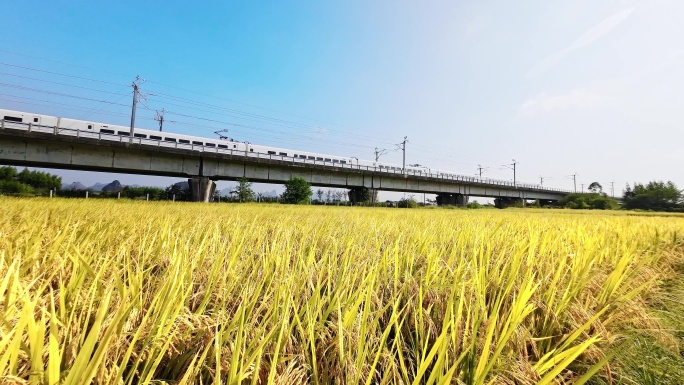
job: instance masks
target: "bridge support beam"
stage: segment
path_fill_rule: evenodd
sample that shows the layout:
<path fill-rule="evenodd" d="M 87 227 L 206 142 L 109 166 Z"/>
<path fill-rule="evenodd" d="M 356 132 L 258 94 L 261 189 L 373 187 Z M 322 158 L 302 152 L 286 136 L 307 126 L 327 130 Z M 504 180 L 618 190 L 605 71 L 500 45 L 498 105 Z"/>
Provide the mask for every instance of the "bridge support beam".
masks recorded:
<path fill-rule="evenodd" d="M 350 188 L 348 194 L 349 200 L 352 204 L 363 203 L 375 203 L 377 200 L 378 189 L 371 189 L 361 186 L 363 187 L 356 187 Z"/>
<path fill-rule="evenodd" d="M 206 177 L 196 177 L 188 179 L 188 181 L 193 202 L 203 202 L 207 203 L 211 201 L 214 195 L 216 187 L 216 183 L 208 178 Z"/>
<path fill-rule="evenodd" d="M 467 205 L 469 200 L 469 196 L 462 194 L 448 194 L 444 193 L 442 194 L 438 194 L 436 198 L 437 204 L 441 206 L 447 205 L 463 207 Z"/>
<path fill-rule="evenodd" d="M 524 200 L 520 198 L 503 197 L 499 197 L 494 199 L 495 207 L 501 209 L 509 207 L 524 207 Z"/>

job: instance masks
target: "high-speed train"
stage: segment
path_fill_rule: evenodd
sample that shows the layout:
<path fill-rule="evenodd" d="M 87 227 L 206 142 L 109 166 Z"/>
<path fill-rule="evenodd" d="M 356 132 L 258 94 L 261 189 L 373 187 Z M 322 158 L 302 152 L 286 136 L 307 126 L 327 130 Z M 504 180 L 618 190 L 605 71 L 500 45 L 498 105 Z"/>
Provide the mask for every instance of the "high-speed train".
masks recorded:
<path fill-rule="evenodd" d="M 175 143 L 180 147 L 188 147 L 201 150 L 218 150 L 218 152 L 240 152 L 272 155 L 293 158 L 304 161 L 311 161 L 334 165 L 347 166 L 363 166 L 386 172 L 397 173 L 402 172 L 402 166 L 390 163 L 361 160 L 354 157 L 346 157 L 259 145 L 246 142 L 202 137 L 139 128 L 135 127 L 134 132 L 134 137 L 146 140 Z M 115 125 L 84 120 L 80 120 L 4 109 L 0 109 L 0 117 L 7 126 L 16 125 L 52 128 L 58 135 L 61 130 L 77 130 L 82 132 L 106 134 L 105 136 L 111 138 L 130 137 L 130 127 Z M 406 167 L 406 173 L 419 174 L 427 172 L 424 168 Z M 441 177 L 454 177 L 458 175 L 442 171 L 431 170 L 431 174 L 437 174 Z"/>

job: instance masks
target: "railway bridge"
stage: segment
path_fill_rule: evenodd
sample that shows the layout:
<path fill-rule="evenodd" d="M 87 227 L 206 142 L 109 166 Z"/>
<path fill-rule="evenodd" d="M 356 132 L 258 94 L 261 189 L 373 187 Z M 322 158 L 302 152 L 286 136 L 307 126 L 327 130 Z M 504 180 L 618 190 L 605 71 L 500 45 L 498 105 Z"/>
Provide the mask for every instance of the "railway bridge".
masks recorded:
<path fill-rule="evenodd" d="M 498 208 L 528 199 L 550 202 L 562 199 L 570 191 L 548 188 L 535 185 L 467 176 L 450 176 L 418 171 L 396 172 L 360 165 L 335 163 L 282 156 L 184 144 L 132 137 L 125 137 L 101 133 L 12 122 L 2 120 L 0 128 L 0 164 L 91 171 L 123 173 L 189 178 L 194 200 L 208 202 L 213 195 L 216 181 L 246 178 L 253 182 L 284 183 L 293 177 L 302 177 L 314 186 L 341 188 L 347 188 L 354 192 L 364 188 L 378 190 L 436 194 L 441 204 L 466 205 L 470 196 L 495 198 Z"/>

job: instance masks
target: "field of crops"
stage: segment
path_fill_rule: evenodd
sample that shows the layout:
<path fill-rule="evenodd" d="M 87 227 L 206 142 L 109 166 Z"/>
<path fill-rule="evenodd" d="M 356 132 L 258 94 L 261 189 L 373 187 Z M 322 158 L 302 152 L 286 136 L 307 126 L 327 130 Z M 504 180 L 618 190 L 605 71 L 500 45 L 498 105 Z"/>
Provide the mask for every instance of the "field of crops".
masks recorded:
<path fill-rule="evenodd" d="M 622 351 L 633 349 L 635 340 L 651 342 L 666 352 L 654 359 L 678 355 L 681 333 L 669 326 L 667 283 L 679 280 L 684 260 L 684 218 L 607 215 L 563 211 L 395 209 L 173 203 L 91 200 L 0 198 L 0 382 L 44 384 L 212 384 L 331 384 L 524 384 L 640 382 L 638 369 L 623 367 Z M 643 373 L 658 380 L 677 373 Z"/>

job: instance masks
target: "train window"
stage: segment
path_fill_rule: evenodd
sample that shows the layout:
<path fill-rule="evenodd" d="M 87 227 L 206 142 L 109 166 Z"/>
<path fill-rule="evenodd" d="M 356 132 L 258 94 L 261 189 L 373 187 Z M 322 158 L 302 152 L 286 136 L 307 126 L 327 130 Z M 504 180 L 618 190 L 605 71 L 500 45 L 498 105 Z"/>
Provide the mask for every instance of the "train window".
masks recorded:
<path fill-rule="evenodd" d="M 106 129 L 101 129 L 100 131 L 101 133 L 110 134 L 114 134 L 116 133 L 112 130 Z"/>
<path fill-rule="evenodd" d="M 279 155 L 285 156 L 289 155 L 288 154 L 284 152 L 280 152 Z"/>
<path fill-rule="evenodd" d="M 123 136 L 130 136 L 130 133 L 128 132 L 122 131 L 118 131 L 118 135 Z"/>
<path fill-rule="evenodd" d="M 211 143 L 207 142 L 206 145 L 208 147 L 214 147 L 217 146 L 213 143 Z"/>
<path fill-rule="evenodd" d="M 306 155 L 299 155 L 299 158 L 304 159 L 308 158 L 307 157 Z"/>
<path fill-rule="evenodd" d="M 150 134 L 149 139 L 159 140 L 162 140 L 162 137 L 158 136 L 151 135 Z"/>
<path fill-rule="evenodd" d="M 138 133 L 134 134 L 134 137 L 142 138 L 146 138 L 148 137 L 144 134 L 136 134 Z"/>
<path fill-rule="evenodd" d="M 88 125 L 87 127 L 88 129 L 92 129 L 92 125 Z"/>
<path fill-rule="evenodd" d="M 345 160 L 341 160 L 340 163 L 345 164 L 346 164 L 346 161 Z"/>
<path fill-rule="evenodd" d="M 323 160 L 323 158 L 321 157 L 316 157 L 316 160 Z"/>
<path fill-rule="evenodd" d="M 274 151 L 268 151 L 266 152 L 270 155 L 274 155 L 277 153 Z"/>
<path fill-rule="evenodd" d="M 250 152 L 253 152 L 255 150 L 251 149 L 250 148 Z"/>
<path fill-rule="evenodd" d="M 176 139 L 175 138 L 165 137 L 164 140 L 167 141 L 172 142 L 176 142 Z"/>
<path fill-rule="evenodd" d="M 315 160 L 315 157 L 313 156 L 308 156 L 308 159 L 313 160 Z"/>
<path fill-rule="evenodd" d="M 226 149 L 229 147 L 226 145 L 219 144 L 218 147 L 219 148 Z"/>
<path fill-rule="evenodd" d="M 19 123 L 23 122 L 23 119 L 21 118 L 10 116 L 4 116 L 4 120 L 14 122 L 19 122 Z"/>
<path fill-rule="evenodd" d="M 236 145 L 233 145 L 233 148 L 236 148 Z"/>
<path fill-rule="evenodd" d="M 339 161 L 337 159 L 333 159 L 333 163 L 338 163 Z"/>
<path fill-rule="evenodd" d="M 197 145 L 204 145 L 204 143 L 199 141 L 193 141 L 192 144 Z"/>
<path fill-rule="evenodd" d="M 189 140 L 179 139 L 178 142 L 181 143 L 185 144 L 189 144 L 190 142 Z"/>
<path fill-rule="evenodd" d="M 39 119 L 38 117 L 34 117 L 33 120 L 34 123 L 38 123 Z"/>
<path fill-rule="evenodd" d="M 327 162 L 331 162 L 331 159 L 330 158 L 326 158 L 325 161 Z"/>

